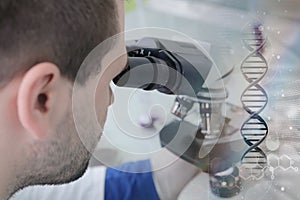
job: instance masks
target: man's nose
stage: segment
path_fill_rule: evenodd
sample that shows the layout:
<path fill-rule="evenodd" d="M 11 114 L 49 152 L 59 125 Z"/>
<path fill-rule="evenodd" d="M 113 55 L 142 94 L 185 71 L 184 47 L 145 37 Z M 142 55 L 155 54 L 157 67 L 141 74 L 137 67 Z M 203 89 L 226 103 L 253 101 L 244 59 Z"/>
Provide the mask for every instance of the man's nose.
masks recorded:
<path fill-rule="evenodd" d="M 114 102 L 114 95 L 112 91 L 111 87 L 109 87 L 109 97 L 110 97 L 109 101 L 109 105 L 113 104 Z"/>

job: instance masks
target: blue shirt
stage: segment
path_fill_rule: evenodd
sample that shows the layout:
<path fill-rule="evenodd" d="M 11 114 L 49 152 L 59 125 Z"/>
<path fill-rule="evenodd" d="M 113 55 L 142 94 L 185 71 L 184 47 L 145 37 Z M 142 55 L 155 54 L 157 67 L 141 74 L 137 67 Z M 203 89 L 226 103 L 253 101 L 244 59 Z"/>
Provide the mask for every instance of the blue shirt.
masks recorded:
<path fill-rule="evenodd" d="M 132 162 L 121 165 L 114 168 L 107 168 L 106 172 L 105 183 L 105 200 L 159 200 L 159 198 L 153 181 L 150 162 L 149 160 L 144 160 L 142 161 Z"/>

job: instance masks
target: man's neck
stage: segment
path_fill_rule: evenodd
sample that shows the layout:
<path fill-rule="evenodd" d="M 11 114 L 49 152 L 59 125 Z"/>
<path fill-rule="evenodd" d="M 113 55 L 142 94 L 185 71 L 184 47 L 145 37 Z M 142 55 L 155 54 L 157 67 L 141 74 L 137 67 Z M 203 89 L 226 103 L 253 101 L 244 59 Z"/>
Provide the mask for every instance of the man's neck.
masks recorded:
<path fill-rule="evenodd" d="M 6 200 L 10 200 L 8 199 L 13 195 L 11 193 L 7 192 L 2 193 L 1 191 L 0 199 Z"/>
<path fill-rule="evenodd" d="M 3 180 L 9 180 L 7 179 L 2 179 L 0 182 L 0 199 L 3 200 L 7 200 L 14 194 L 16 190 L 14 184 L 12 184 L 8 182 L 5 183 Z"/>
<path fill-rule="evenodd" d="M 0 160 L 1 158 L 0 169 L 0 178 L 1 176 L 0 183 L 0 199 L 2 200 L 6 200 L 10 198 L 20 187 L 23 187 L 20 185 L 22 178 L 23 177 L 20 177 L 18 173 L 19 171 L 14 163 L 13 158 L 11 158 L 7 155 L 5 156 L 1 155 Z"/>

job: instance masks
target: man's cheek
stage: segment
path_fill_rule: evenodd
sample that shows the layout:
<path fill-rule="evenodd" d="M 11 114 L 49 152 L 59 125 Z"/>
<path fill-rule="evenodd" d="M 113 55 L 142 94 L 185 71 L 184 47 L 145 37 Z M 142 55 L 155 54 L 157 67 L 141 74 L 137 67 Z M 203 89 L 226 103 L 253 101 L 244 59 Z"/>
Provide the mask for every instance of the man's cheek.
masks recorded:
<path fill-rule="evenodd" d="M 102 129 L 103 127 L 104 129 L 104 125 L 106 121 L 107 115 L 107 113 L 108 109 L 106 108 L 104 109 L 100 109 L 98 113 L 97 112 L 98 121 Z"/>
<path fill-rule="evenodd" d="M 100 98 L 96 99 L 95 105 L 97 117 L 98 119 L 98 121 L 102 128 L 103 128 L 104 124 L 105 123 L 108 109 L 109 101 L 109 97 L 106 95 L 105 99 L 103 96 Z"/>

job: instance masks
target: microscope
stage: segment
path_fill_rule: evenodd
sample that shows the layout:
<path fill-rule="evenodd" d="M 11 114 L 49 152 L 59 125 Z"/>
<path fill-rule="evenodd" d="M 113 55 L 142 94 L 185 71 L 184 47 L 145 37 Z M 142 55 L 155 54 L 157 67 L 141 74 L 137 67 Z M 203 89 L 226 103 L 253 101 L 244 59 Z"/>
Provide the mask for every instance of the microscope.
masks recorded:
<path fill-rule="evenodd" d="M 224 77 L 231 73 L 222 74 L 216 79 L 221 84 L 207 84 L 206 80 L 213 68 L 216 67 L 213 62 L 205 52 L 196 45 L 190 43 L 156 38 L 144 38 L 133 42 L 127 47 L 128 55 L 128 65 L 113 81 L 117 86 L 124 87 L 139 88 L 145 90 L 157 90 L 162 93 L 176 96 L 174 103 L 170 112 L 173 117 L 171 122 L 163 127 L 159 134 L 161 145 L 180 157 L 198 167 L 203 171 L 210 175 L 210 181 L 211 191 L 216 195 L 220 197 L 231 197 L 239 193 L 241 184 L 241 180 L 239 176 L 239 171 L 236 165 L 240 161 L 243 154 L 246 150 L 246 146 L 239 132 L 240 126 L 239 122 L 235 123 L 235 119 L 240 119 L 242 109 L 231 104 L 225 103 L 229 94 L 222 81 Z"/>

